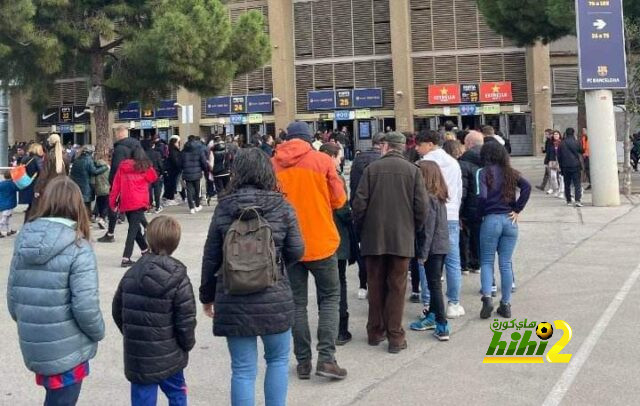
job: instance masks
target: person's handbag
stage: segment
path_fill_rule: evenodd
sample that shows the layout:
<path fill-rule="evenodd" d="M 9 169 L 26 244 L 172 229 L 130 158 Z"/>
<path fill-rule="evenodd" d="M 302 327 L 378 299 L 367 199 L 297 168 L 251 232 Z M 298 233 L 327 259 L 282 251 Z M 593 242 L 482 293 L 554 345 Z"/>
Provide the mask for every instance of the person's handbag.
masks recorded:
<path fill-rule="evenodd" d="M 33 176 L 29 176 L 27 172 L 27 166 L 32 162 L 34 158 L 30 159 L 26 164 L 21 164 L 15 167 L 10 170 L 11 179 L 19 190 L 25 189 L 31 185 L 38 175 L 37 171 Z"/>

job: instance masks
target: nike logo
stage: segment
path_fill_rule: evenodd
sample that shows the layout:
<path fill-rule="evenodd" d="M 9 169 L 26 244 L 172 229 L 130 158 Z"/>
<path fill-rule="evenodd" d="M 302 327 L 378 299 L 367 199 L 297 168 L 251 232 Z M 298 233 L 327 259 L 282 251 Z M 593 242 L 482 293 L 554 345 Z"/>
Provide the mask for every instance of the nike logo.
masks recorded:
<path fill-rule="evenodd" d="M 87 113 L 83 111 L 83 112 L 80 113 L 74 112 L 74 116 L 75 118 L 79 118 L 85 115 Z"/>
<path fill-rule="evenodd" d="M 46 120 L 50 118 L 56 114 L 58 112 L 53 112 L 53 113 L 46 115 L 43 113 L 42 116 L 42 120 Z"/>

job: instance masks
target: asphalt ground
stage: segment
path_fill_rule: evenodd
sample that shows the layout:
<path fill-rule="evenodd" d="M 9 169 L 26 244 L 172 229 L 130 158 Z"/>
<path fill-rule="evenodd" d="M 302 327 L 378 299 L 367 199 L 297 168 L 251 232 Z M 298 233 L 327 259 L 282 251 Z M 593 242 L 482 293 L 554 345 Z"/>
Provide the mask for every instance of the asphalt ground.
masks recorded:
<path fill-rule="evenodd" d="M 535 190 L 520 222 L 520 236 L 514 259 L 517 290 L 512 299 L 513 318 L 539 322 L 564 320 L 572 327 L 572 339 L 561 352 L 573 356 L 569 363 L 506 364 L 487 364 L 482 362 L 494 334 L 490 328 L 495 317 L 480 320 L 479 274 L 463 276 L 462 301 L 467 316 L 451 321 L 452 333 L 450 342 L 439 342 L 428 332 L 407 332 L 408 349 L 397 355 L 387 354 L 386 344 L 370 348 L 366 342 L 367 301 L 357 300 L 357 267 L 349 268 L 349 301 L 353 341 L 337 351 L 337 361 L 349 371 L 347 379 L 335 383 L 313 375 L 311 381 L 299 381 L 295 376 L 295 361 L 292 355 L 288 404 L 306 406 L 327 405 L 471 404 L 476 405 L 556 405 L 634 405 L 640 403 L 639 367 L 640 349 L 636 341 L 640 323 L 638 313 L 640 306 L 640 255 L 635 234 L 640 227 L 640 200 L 623 198 L 623 206 L 612 208 L 591 208 L 589 193 L 585 197 L 586 208 L 577 209 Z M 129 385 L 123 374 L 122 338 L 111 318 L 111 300 L 124 270 L 119 267 L 126 231 L 125 224 L 117 227 L 115 244 L 94 244 L 99 264 L 100 296 L 107 332 L 91 365 L 91 374 L 84 382 L 79 405 L 129 405 Z M 230 363 L 225 339 L 213 337 L 211 320 L 198 308 L 197 343 L 186 372 L 190 405 L 222 405 L 230 403 Z M 37 405 L 43 402 L 45 390 L 35 385 L 34 375 L 25 368 L 19 348 L 16 328 L 2 299 L 0 303 L 0 405 Z M 168 208 L 165 212 L 178 218 L 183 227 L 183 240 L 175 256 L 186 264 L 195 289 L 199 286 L 202 250 L 213 209 L 209 206 L 196 215 L 190 215 L 184 206 Z M 13 246 L 13 238 L 0 239 L 0 290 L 4 296 Z M 513 163 L 535 184 L 541 180 L 542 170 L 539 158 L 518 158 Z M 405 322 L 407 326 L 421 311 L 420 305 L 406 303 Z M 313 331 L 317 321 L 314 291 L 310 285 L 309 313 Z M 258 404 L 262 404 L 264 361 L 260 360 L 259 376 L 256 385 Z M 546 348 L 550 348 L 563 337 L 557 327 Z M 20 207 L 14 218 L 14 225 L 21 219 Z M 168 404 L 160 393 L 160 405 Z M 102 234 L 96 229 L 93 238 Z"/>

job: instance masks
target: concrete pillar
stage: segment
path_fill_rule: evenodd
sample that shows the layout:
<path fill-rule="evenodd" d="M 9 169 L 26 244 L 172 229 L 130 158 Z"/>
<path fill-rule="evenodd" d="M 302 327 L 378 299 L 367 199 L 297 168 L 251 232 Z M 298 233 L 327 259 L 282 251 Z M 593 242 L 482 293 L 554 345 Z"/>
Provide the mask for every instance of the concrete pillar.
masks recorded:
<path fill-rule="evenodd" d="M 620 199 L 616 144 L 616 129 L 612 90 L 607 90 L 586 91 L 585 100 L 590 151 L 590 168 L 593 202 L 594 206 L 604 207 L 620 205 Z"/>
<path fill-rule="evenodd" d="M 394 82 L 394 87 L 396 126 L 396 131 L 414 131 L 414 96 L 413 76 L 411 52 L 411 37 L 410 0 L 393 0 L 393 6 L 390 5 L 390 22 L 392 53 L 392 59 Z"/>
<path fill-rule="evenodd" d="M 0 87 L 0 167 L 8 167 L 8 156 L 7 152 L 9 144 L 9 108 L 10 110 L 9 101 L 9 94 L 8 89 Z"/>
<path fill-rule="evenodd" d="M 286 129 L 287 125 L 295 119 L 296 111 L 296 93 L 294 55 L 293 12 L 292 0 L 268 0 L 269 27 L 272 49 L 272 57 L 271 61 L 273 88 L 273 96 L 280 101 L 274 102 L 274 110 L 276 133 L 278 128 Z"/>
<path fill-rule="evenodd" d="M 182 87 L 178 89 L 177 96 L 177 103 L 178 103 L 184 106 L 193 106 L 193 122 L 189 123 L 183 124 L 184 120 L 182 115 L 183 109 L 178 108 L 179 133 L 182 140 L 183 146 L 186 141 L 188 136 L 191 135 L 201 136 L 200 128 L 199 124 L 201 115 L 201 97 L 196 93 L 192 93 Z"/>
<path fill-rule="evenodd" d="M 552 96 L 549 46 L 539 42 L 535 45 L 527 48 L 526 55 L 526 60 L 528 91 L 529 101 L 531 106 L 532 116 L 532 121 L 533 153 L 537 155 L 541 154 L 541 148 L 544 144 L 544 130 L 553 127 L 553 119 L 551 107 L 551 94 Z"/>

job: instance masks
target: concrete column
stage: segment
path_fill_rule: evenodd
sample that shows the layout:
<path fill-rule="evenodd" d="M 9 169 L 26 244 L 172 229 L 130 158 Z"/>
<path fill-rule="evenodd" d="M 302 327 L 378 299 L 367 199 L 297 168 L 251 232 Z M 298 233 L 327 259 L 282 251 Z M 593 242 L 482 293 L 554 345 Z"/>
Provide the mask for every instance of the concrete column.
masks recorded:
<path fill-rule="evenodd" d="M 190 92 L 183 88 L 179 88 L 177 94 L 177 103 L 186 106 L 193 106 L 193 122 L 191 123 L 183 124 L 182 109 L 178 108 L 178 113 L 179 131 L 183 146 L 189 135 L 193 135 L 200 136 L 200 128 L 199 124 L 201 115 L 201 97 L 196 93 Z"/>
<path fill-rule="evenodd" d="M 410 0 L 393 0 L 393 6 L 390 5 L 390 22 L 392 53 L 392 59 L 394 82 L 394 87 L 396 126 L 396 131 L 414 131 L 414 96 L 413 76 L 411 52 L 411 39 Z"/>
<path fill-rule="evenodd" d="M 612 90 L 607 90 L 586 91 L 585 99 L 590 151 L 590 168 L 593 202 L 594 206 L 604 207 L 620 205 L 620 199 L 616 144 L 616 129 Z"/>
<path fill-rule="evenodd" d="M 550 60 L 549 47 L 539 42 L 535 45 L 527 48 L 526 55 L 528 93 L 532 114 L 532 121 L 533 153 L 537 155 L 541 154 L 541 148 L 544 144 L 544 130 L 553 127 L 553 119 L 551 107 L 551 96 L 552 94 L 551 83 Z"/>
<path fill-rule="evenodd" d="M 274 103 L 274 110 L 276 133 L 278 128 L 286 129 L 287 125 L 295 119 L 296 111 L 296 91 L 294 57 L 293 10 L 292 0 L 268 0 L 269 29 L 272 47 L 272 57 L 271 61 L 273 88 L 273 96 L 279 100 Z"/>
<path fill-rule="evenodd" d="M 7 89 L 0 87 L 0 167 L 4 167 L 8 166 L 8 156 L 7 152 L 9 144 L 9 112 L 10 108 L 9 103 L 9 93 Z"/>

